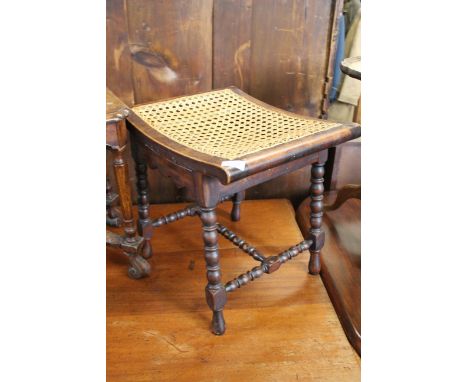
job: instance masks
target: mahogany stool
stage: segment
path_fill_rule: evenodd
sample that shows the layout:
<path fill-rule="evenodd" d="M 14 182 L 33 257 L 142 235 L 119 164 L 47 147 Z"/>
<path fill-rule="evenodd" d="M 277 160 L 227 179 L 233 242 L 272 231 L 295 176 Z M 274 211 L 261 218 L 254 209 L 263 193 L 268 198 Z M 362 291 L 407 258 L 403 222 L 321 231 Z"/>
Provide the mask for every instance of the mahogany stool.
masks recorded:
<path fill-rule="evenodd" d="M 224 89 L 152 103 L 138 105 L 132 108 L 127 119 L 132 140 L 132 151 L 136 164 L 139 213 L 138 228 L 145 241 L 145 253 L 151 253 L 150 241 L 155 227 L 174 222 L 187 216 L 197 216 L 201 218 L 207 275 L 206 300 L 213 313 L 211 326 L 214 334 L 221 335 L 226 331 L 223 310 L 229 293 L 264 275 L 275 272 L 283 264 L 304 251 L 310 250 L 309 272 L 317 275 L 320 271 L 320 250 L 324 243 L 324 233 L 321 227 L 323 211 L 323 184 L 324 166 L 328 148 L 360 136 L 359 124 L 343 124 L 301 116 L 275 108 L 255 99 L 236 88 L 231 87 Z M 311 229 L 306 240 L 277 255 L 266 257 L 227 228 L 217 222 L 216 204 L 232 198 L 234 202 L 231 218 L 238 221 L 240 204 L 246 189 L 311 164 Z M 156 219 L 149 218 L 147 167 L 158 168 L 163 175 L 170 176 L 179 187 L 185 187 L 188 195 L 195 203 L 187 208 Z M 218 232 L 261 264 L 225 284 L 222 282 L 218 249 Z"/>
<path fill-rule="evenodd" d="M 122 236 L 110 231 L 106 231 L 106 246 L 118 247 L 123 250 L 124 254 L 129 257 L 130 266 L 128 270 L 129 277 L 136 279 L 143 277 L 149 274 L 150 270 L 150 264 L 146 261 L 144 257 L 148 258 L 150 254 L 144 252 L 144 239 L 136 234 L 136 229 L 133 218 L 131 195 L 128 178 L 128 166 L 124 158 L 123 154 L 127 146 L 127 131 L 125 120 L 129 112 L 128 107 L 124 104 L 108 89 L 106 89 L 106 148 L 111 150 L 113 157 L 113 166 L 118 192 L 117 194 L 112 192 L 108 179 L 106 179 L 106 196 L 107 216 L 106 223 L 111 226 L 118 226 L 122 224 L 124 228 L 124 236 Z M 113 207 L 120 199 L 121 217 L 116 214 Z"/>

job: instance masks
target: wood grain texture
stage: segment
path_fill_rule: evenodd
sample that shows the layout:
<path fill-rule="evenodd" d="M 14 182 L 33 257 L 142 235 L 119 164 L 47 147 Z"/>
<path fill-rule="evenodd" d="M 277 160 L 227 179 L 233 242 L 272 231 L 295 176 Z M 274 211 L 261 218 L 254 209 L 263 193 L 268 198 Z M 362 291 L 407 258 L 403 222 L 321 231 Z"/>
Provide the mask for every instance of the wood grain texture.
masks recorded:
<path fill-rule="evenodd" d="M 359 138 L 354 140 L 346 142 L 343 144 L 336 147 L 332 165 L 333 165 L 330 180 L 330 190 L 336 190 L 341 188 L 348 184 L 361 184 L 361 139 Z"/>
<path fill-rule="evenodd" d="M 246 198 L 251 200 L 286 197 L 292 202 L 295 207 L 299 205 L 307 193 L 310 186 L 310 168 L 304 168 L 272 180 L 247 190 L 246 194 Z"/>
<path fill-rule="evenodd" d="M 338 190 L 336 198 L 333 204 L 327 205 L 325 209 L 327 211 L 332 211 L 337 209 L 341 207 L 347 200 L 352 199 L 361 199 L 361 185 L 349 184 Z"/>
<path fill-rule="evenodd" d="M 252 19 L 250 82 L 250 95 L 270 104 L 300 114 L 318 117 L 322 115 L 322 103 L 326 80 L 331 28 L 334 2 L 323 0 L 270 1 L 260 0 L 253 2 Z M 247 193 L 247 198 L 257 198 L 287 196 L 297 206 L 308 192 L 309 169 L 303 169 L 254 188 Z"/>
<path fill-rule="evenodd" d="M 128 2 L 129 36 L 129 45 L 133 62 L 133 77 L 136 103 L 158 100 L 181 95 L 187 95 L 212 89 L 212 13 L 213 7 L 212 0 L 186 0 L 170 1 L 158 0 L 154 1 L 140 0 Z"/>
<path fill-rule="evenodd" d="M 321 276 L 347 336 L 350 342 L 357 352 L 361 354 L 361 257 L 360 200 L 352 199 L 346 201 L 341 207 L 336 210 L 324 213 L 323 227 L 326 237 L 325 244 L 322 250 L 322 265 Z M 307 233 L 310 226 L 308 219 L 310 210 L 309 205 L 309 199 L 305 199 L 297 211 L 296 218 L 303 233 Z M 328 203 L 333 200 L 335 193 L 329 193 L 326 202 Z"/>
<path fill-rule="evenodd" d="M 330 20 L 331 2 L 324 0 L 293 0 L 291 1 L 257 1 L 253 2 L 252 19 L 251 95 L 274 106 L 305 115 L 320 116 L 320 105 L 327 61 L 328 32 Z"/>
<path fill-rule="evenodd" d="M 123 259 L 112 249 L 108 249 L 107 282 L 107 379 L 114 382 L 171 381 L 360 381 L 360 361 L 347 341 L 320 278 L 307 275 L 308 254 L 303 253 L 283 266 L 281 271 L 266 276 L 230 294 L 224 312 L 228 328 L 224 336 L 219 337 L 209 334 L 211 311 L 206 307 L 204 289 L 206 282 L 202 240 L 198 218 L 194 217 L 161 227 L 153 238 L 154 256 L 151 260 L 153 269 L 150 276 L 137 282 L 128 279 L 122 266 Z M 230 202 L 218 207 L 218 216 L 221 223 L 233 229 L 268 255 L 273 255 L 304 239 L 294 219 L 294 211 L 287 200 L 243 201 L 241 222 L 230 222 Z M 255 261 L 229 241 L 220 236 L 219 245 L 224 282 L 255 266 Z M 162 215 L 180 209 L 183 205 L 151 205 L 151 216 Z"/>
<path fill-rule="evenodd" d="M 128 31 L 126 0 L 106 0 L 106 84 L 117 96 L 129 106 L 134 105 L 134 99 L 132 75 L 132 65 L 128 41 Z"/>
<path fill-rule="evenodd" d="M 233 85 L 262 100 L 284 109 L 311 116 L 320 116 L 330 68 L 328 57 L 332 52 L 330 48 L 336 8 L 341 0 L 328 1 L 324 0 L 181 0 L 174 1 L 125 0 L 108 0 L 107 54 L 108 64 L 108 86 L 120 97 L 131 106 L 135 103 L 158 100 Z M 304 169 L 248 190 L 247 198 L 269 198 L 288 197 L 297 205 L 307 195 L 309 170 Z M 153 172 L 149 175 L 150 201 L 156 203 L 180 200 L 180 194 L 171 182 Z M 125 158 L 129 161 L 131 178 L 133 166 L 131 158 Z"/>
<path fill-rule="evenodd" d="M 250 67 L 251 45 L 252 5 L 252 0 L 214 0 L 213 21 L 213 88 L 221 88 L 233 85 L 250 94 Z"/>

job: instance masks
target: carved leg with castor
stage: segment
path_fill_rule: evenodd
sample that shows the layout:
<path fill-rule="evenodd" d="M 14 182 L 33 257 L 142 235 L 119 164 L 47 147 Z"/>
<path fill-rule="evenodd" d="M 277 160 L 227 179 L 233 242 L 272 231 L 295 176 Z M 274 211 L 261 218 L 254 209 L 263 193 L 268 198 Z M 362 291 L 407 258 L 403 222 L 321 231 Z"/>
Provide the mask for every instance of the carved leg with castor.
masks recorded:
<path fill-rule="evenodd" d="M 223 308 L 227 299 L 227 294 L 224 286 L 221 281 L 221 271 L 219 261 L 217 223 L 217 218 L 215 208 L 200 208 L 200 217 L 202 222 L 205 257 L 208 283 L 205 289 L 207 303 L 213 312 L 211 327 L 212 332 L 217 335 L 222 335 L 225 331 L 225 323 L 223 315 Z"/>
<path fill-rule="evenodd" d="M 310 191 L 311 195 L 310 212 L 310 221 L 309 240 L 312 240 L 313 242 L 310 248 L 309 272 L 314 275 L 319 274 L 321 266 L 320 261 L 320 251 L 324 244 L 325 234 L 321 227 L 323 215 L 324 171 L 324 163 L 319 163 L 312 164 L 311 177 L 311 186 Z"/>
<path fill-rule="evenodd" d="M 133 142 L 132 147 L 132 154 L 135 161 L 136 174 L 137 178 L 138 204 L 138 232 L 145 240 L 142 252 L 142 256 L 147 259 L 152 256 L 152 252 L 151 239 L 153 235 L 153 231 L 152 222 L 149 216 L 148 184 L 146 159 L 137 144 Z"/>
<path fill-rule="evenodd" d="M 129 259 L 130 265 L 128 269 L 128 276 L 131 278 L 135 279 L 139 279 L 141 278 L 149 275 L 151 271 L 151 267 L 148 261 L 141 256 L 139 255 L 135 255 L 133 256 L 129 256 Z"/>
<path fill-rule="evenodd" d="M 119 227 L 121 224 L 121 220 L 118 212 L 115 206 L 118 200 L 118 194 L 113 192 L 110 182 L 108 177 L 106 175 L 106 225 L 114 227 Z"/>
<path fill-rule="evenodd" d="M 142 253 L 142 239 L 136 235 L 136 231 L 132 211 L 132 202 L 130 193 L 130 189 L 128 181 L 128 167 L 123 155 L 124 148 L 113 150 L 113 166 L 120 202 L 122 217 L 122 223 L 124 230 L 124 235 L 121 239 L 119 246 L 123 249 L 125 254 L 129 257 L 130 266 L 128 272 L 129 277 L 137 279 L 146 276 L 150 273 L 150 264 L 144 258 L 139 255 Z"/>
<path fill-rule="evenodd" d="M 232 204 L 231 216 L 231 220 L 234 221 L 239 221 L 240 219 L 240 212 L 241 202 L 244 200 L 245 196 L 245 191 L 241 191 L 241 192 L 236 193 L 232 199 L 233 205 Z"/>

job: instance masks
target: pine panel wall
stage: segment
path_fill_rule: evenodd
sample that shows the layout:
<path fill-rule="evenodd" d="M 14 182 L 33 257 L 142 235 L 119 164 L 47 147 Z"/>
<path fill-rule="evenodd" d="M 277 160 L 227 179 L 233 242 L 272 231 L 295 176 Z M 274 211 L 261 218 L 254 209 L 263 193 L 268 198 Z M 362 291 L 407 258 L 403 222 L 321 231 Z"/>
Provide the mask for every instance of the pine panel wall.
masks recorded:
<path fill-rule="evenodd" d="M 331 66 L 336 38 L 336 21 L 342 7 L 342 0 L 107 0 L 107 86 L 128 105 L 191 94 L 234 85 L 255 97 L 272 105 L 301 114 L 319 117 L 326 115 L 327 104 L 325 100 L 331 78 Z M 296 204 L 307 195 L 310 175 L 308 168 L 250 189 L 246 198 L 289 198 Z M 149 171 L 150 201 L 154 203 L 181 201 L 184 197 L 183 190 L 177 190 L 170 180 L 162 177 L 155 171 Z M 129 158 L 131 181 L 134 187 L 133 161 Z"/>

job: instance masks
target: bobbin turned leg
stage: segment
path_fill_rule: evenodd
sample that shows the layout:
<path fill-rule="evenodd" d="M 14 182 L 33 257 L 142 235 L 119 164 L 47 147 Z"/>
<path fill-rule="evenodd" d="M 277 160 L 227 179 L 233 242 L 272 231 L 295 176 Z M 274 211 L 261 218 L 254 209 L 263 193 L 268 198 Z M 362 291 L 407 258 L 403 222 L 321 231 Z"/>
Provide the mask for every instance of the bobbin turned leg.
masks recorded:
<path fill-rule="evenodd" d="M 240 208 L 242 200 L 244 200 L 245 196 L 245 191 L 242 191 L 235 194 L 232 200 L 233 203 L 231 213 L 231 220 L 234 221 L 239 221 L 240 219 Z"/>
<path fill-rule="evenodd" d="M 135 161 L 136 174 L 137 178 L 138 204 L 138 212 L 139 216 L 138 223 L 138 232 L 145 240 L 142 252 L 142 256 L 147 259 L 151 257 L 152 255 L 151 239 L 153 235 L 153 229 L 149 215 L 148 186 L 146 159 L 134 138 L 132 141 L 132 154 Z"/>
<path fill-rule="evenodd" d="M 315 275 L 320 273 L 321 264 L 320 263 L 320 251 L 324 244 L 325 234 L 321 227 L 323 214 L 323 198 L 324 186 L 323 184 L 324 180 L 323 176 L 325 171 L 323 162 L 319 162 L 312 165 L 311 176 L 311 186 L 310 221 L 309 240 L 313 240 L 313 243 L 309 250 L 311 254 L 308 267 L 311 274 Z"/>
<path fill-rule="evenodd" d="M 207 303 L 213 312 L 211 328 L 212 332 L 217 335 L 222 335 L 225 331 L 225 323 L 223 315 L 223 308 L 226 302 L 227 296 L 225 288 L 221 281 L 221 273 L 219 261 L 217 225 L 217 218 L 215 208 L 200 208 L 200 216 L 203 227 L 203 234 L 205 257 L 208 283 L 205 289 Z"/>

